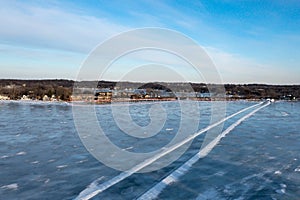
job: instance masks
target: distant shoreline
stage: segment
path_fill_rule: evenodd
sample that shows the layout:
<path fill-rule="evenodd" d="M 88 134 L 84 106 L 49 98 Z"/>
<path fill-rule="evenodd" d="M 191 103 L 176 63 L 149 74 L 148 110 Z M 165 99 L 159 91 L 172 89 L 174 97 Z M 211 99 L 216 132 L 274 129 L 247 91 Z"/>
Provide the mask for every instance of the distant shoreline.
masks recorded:
<path fill-rule="evenodd" d="M 300 100 L 300 85 L 278 85 L 256 84 L 207 84 L 203 83 L 155 82 L 147 83 L 129 82 L 97 81 L 86 81 L 76 82 L 72 80 L 56 79 L 27 80 L 11 79 L 0 79 L 0 100 L 32 100 L 55 101 L 63 101 L 67 102 L 80 100 L 94 102 L 92 101 L 97 100 L 99 104 L 111 102 L 111 98 L 130 98 L 130 101 L 161 101 L 160 97 L 164 100 L 170 100 L 173 98 L 196 98 L 196 100 L 207 101 L 211 101 L 210 97 L 213 97 L 208 89 L 216 87 L 224 88 L 227 101 L 244 100 L 256 101 L 261 99 L 290 100 Z M 73 95 L 74 90 L 81 90 L 81 96 Z M 193 94 L 186 90 L 186 85 L 193 89 Z M 174 93 L 170 88 L 175 89 L 181 93 L 179 97 L 175 90 Z"/>
<path fill-rule="evenodd" d="M 151 104 L 152 103 L 157 103 L 161 102 L 163 103 L 172 102 L 187 101 L 206 102 L 210 102 L 209 100 L 179 100 L 167 101 L 163 100 L 143 101 L 115 101 L 104 103 L 91 102 L 77 101 L 50 101 L 32 100 L 0 100 L 0 103 L 16 103 L 41 104 L 45 104 L 50 105 L 48 104 L 65 105 L 71 105 L 69 106 L 76 105 L 110 105 L 120 103 L 121 106 L 124 103 L 133 103 L 131 104 L 139 103 L 143 103 L 141 104 L 147 103 Z M 219 101 L 224 102 L 222 101 L 229 102 L 259 102 L 264 100 L 252 99 L 236 99 L 234 100 L 212 100 L 211 102 L 217 102 Z M 296 102 L 300 102 L 299 100 L 277 100 L 274 102 L 286 102 L 291 103 Z"/>

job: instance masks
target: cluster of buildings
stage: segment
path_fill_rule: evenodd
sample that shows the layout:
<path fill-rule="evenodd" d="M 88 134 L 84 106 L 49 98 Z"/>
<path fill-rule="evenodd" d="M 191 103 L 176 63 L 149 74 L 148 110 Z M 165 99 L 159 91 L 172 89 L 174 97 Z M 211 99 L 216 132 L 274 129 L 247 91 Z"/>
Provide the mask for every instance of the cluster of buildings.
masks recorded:
<path fill-rule="evenodd" d="M 95 88 L 77 88 L 77 95 L 73 93 L 72 101 L 83 101 L 101 103 L 108 103 L 112 101 L 160 101 L 158 100 L 164 101 L 181 100 L 185 99 L 196 100 L 231 100 L 246 99 L 259 100 L 264 98 L 258 95 L 250 98 L 244 95 L 234 94 L 227 91 L 225 96 L 217 97 L 208 92 L 187 92 L 183 91 L 179 92 L 172 92 L 167 90 L 161 89 L 149 89 L 151 88 L 144 89 L 124 88 L 126 89 Z M 298 100 L 295 96 L 289 94 L 281 97 L 280 100 Z"/>
<path fill-rule="evenodd" d="M 152 101 L 154 100 L 169 101 L 181 99 L 194 99 L 199 98 L 207 100 L 210 98 L 210 93 L 190 92 L 173 92 L 165 90 L 155 89 L 135 89 L 129 88 L 115 90 L 108 88 L 76 88 L 75 93 L 71 96 L 72 101 L 83 101 L 100 103 L 104 103 L 114 101 Z"/>
<path fill-rule="evenodd" d="M 42 98 L 42 101 L 58 101 L 58 99 L 54 96 L 56 95 L 51 95 L 53 96 L 49 97 L 46 95 L 45 94 Z M 29 95 L 24 95 L 18 100 L 26 101 L 33 100 Z M 11 98 L 7 96 L 1 95 L 0 96 L 0 100 L 11 100 Z"/>
<path fill-rule="evenodd" d="M 105 84 L 94 87 L 95 83 L 72 87 L 45 85 L 36 85 L 28 87 L 25 84 L 16 86 L 12 84 L 0 87 L 0 100 L 8 100 L 12 99 L 25 100 L 31 100 L 36 99 L 44 101 L 78 101 L 102 103 L 109 103 L 113 101 L 167 101 L 187 99 L 194 100 L 237 100 L 242 99 L 257 100 L 270 98 L 270 99 L 294 101 L 295 100 L 299 100 L 299 87 L 295 86 L 281 86 L 255 85 L 225 85 L 226 94 L 217 96 L 208 92 L 207 86 L 199 84 L 193 87 L 196 92 L 186 92 L 184 85 L 177 84 L 170 84 L 165 87 L 161 85 L 152 83 L 148 85 L 143 85 L 143 87 L 147 89 L 139 88 L 138 84 L 123 83 L 122 87 L 109 84 L 105 82 Z M 175 88 L 179 91 L 172 91 L 168 88 Z"/>
<path fill-rule="evenodd" d="M 10 98 L 8 96 L 0 95 L 0 100 L 10 100 Z"/>

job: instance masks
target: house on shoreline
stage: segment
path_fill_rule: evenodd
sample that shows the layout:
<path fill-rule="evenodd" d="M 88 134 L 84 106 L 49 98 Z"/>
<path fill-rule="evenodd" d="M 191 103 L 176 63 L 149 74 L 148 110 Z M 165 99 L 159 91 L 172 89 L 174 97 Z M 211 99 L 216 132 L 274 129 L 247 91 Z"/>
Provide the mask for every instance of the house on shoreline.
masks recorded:
<path fill-rule="evenodd" d="M 10 100 L 10 98 L 8 96 L 0 95 L 0 100 Z"/>
<path fill-rule="evenodd" d="M 104 88 L 102 89 L 98 89 L 95 91 L 94 98 L 95 101 L 111 101 L 112 97 L 112 90 L 108 88 Z"/>

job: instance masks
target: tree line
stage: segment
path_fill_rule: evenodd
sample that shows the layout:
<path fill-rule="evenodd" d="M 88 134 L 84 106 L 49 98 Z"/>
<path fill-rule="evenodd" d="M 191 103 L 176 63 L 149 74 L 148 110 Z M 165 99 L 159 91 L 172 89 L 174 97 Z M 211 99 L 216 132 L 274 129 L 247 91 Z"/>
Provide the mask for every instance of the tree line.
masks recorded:
<path fill-rule="evenodd" d="M 15 100 L 21 99 L 25 95 L 28 99 L 37 100 L 43 100 L 46 94 L 50 99 L 53 95 L 57 100 L 68 101 L 71 99 L 72 89 L 75 81 L 65 80 L 16 80 L 4 79 L 0 81 L 0 95 L 8 96 L 10 99 Z"/>
<path fill-rule="evenodd" d="M 0 79 L 0 95 L 8 96 L 11 99 L 21 99 L 24 95 L 31 99 L 42 100 L 46 94 L 49 98 L 53 96 L 58 100 L 69 101 L 71 98 L 73 87 L 90 88 L 105 88 L 121 90 L 126 88 L 135 89 L 150 89 L 171 91 L 172 88 L 176 88 L 179 91 L 185 92 L 186 84 L 188 83 L 168 83 L 162 82 L 148 83 L 126 82 L 100 81 L 88 81 L 76 82 L 72 80 L 57 79 L 49 80 L 28 80 L 6 79 Z M 227 96 L 238 99 L 258 99 L 263 98 L 286 99 L 300 99 L 300 85 L 277 85 L 255 84 L 225 84 L 224 86 Z M 189 83 L 191 87 L 195 92 L 202 93 L 209 93 L 207 85 L 203 83 Z"/>

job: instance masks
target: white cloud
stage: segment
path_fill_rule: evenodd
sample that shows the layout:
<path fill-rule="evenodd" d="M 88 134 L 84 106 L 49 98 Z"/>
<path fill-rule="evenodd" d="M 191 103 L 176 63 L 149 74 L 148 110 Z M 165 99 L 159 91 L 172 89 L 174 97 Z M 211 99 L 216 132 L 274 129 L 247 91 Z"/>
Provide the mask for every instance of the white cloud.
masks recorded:
<path fill-rule="evenodd" d="M 76 13 L 61 9 L 57 6 L 38 6 L 34 4 L 28 5 L 24 2 L 4 1 L 0 8 L 0 43 L 7 44 L 0 46 L 1 70 L 1 77 L 34 77 L 53 77 L 74 78 L 74 71 L 78 70 L 84 57 L 95 47 L 100 43 L 116 34 L 129 29 L 129 27 L 115 23 L 105 18 L 101 18 Z M 299 68 L 295 67 L 288 71 L 278 64 L 271 61 L 267 64 L 262 64 L 254 60 L 248 59 L 239 55 L 228 53 L 212 47 L 205 47 L 205 49 L 216 65 L 225 83 L 249 83 L 253 82 L 266 83 L 299 83 Z M 191 26 L 199 25 L 210 34 L 216 34 L 209 27 L 204 25 L 199 19 L 196 20 L 183 14 L 177 10 L 163 3 L 154 3 L 154 6 L 160 6 L 168 15 L 164 17 L 162 12 L 157 16 L 152 16 L 148 14 L 132 13 L 137 15 L 149 24 L 161 24 L 165 21 L 173 20 L 174 23 L 187 29 L 193 29 Z M 164 56 L 159 59 L 170 65 L 178 65 L 178 61 L 175 59 L 168 60 L 168 56 Z M 159 45 L 162 41 L 151 38 L 140 38 L 135 41 L 138 43 L 144 40 L 153 40 L 153 44 Z M 176 48 L 185 46 L 180 41 L 172 42 L 164 41 Z M 292 63 L 292 58 L 296 60 L 297 51 L 291 53 L 290 59 Z M 115 48 L 106 49 L 106 53 L 110 53 Z M 190 52 L 193 57 L 197 57 L 196 52 Z M 298 66 L 297 61 L 293 61 L 293 66 Z M 62 69 L 60 71 L 54 70 L 58 68 Z M 142 56 L 139 57 L 148 60 Z"/>
<path fill-rule="evenodd" d="M 3 4 L 0 10 L 0 26 L 2 27 L 0 30 L 0 35 L 2 42 L 19 44 L 20 46 L 25 45 L 36 46 L 49 48 L 55 48 L 74 51 L 81 51 L 85 52 L 89 51 L 93 48 L 100 42 L 115 34 L 128 29 L 127 27 L 113 23 L 104 18 L 98 18 L 90 16 L 79 15 L 64 11 L 58 8 L 52 7 L 39 7 L 31 5 L 27 5 L 24 3 L 13 3 L 1 3 Z"/>
<path fill-rule="evenodd" d="M 0 12 L 0 52 L 1 64 L 0 62 L 1 73 L 0 78 L 70 78 L 74 79 L 81 64 L 86 55 L 101 42 L 115 34 L 116 34 L 129 28 L 113 23 L 104 18 L 97 18 L 92 16 L 80 15 L 65 11 L 57 7 L 45 6 L 28 5 L 24 2 L 7 1 L 1 3 Z"/>
<path fill-rule="evenodd" d="M 299 84 L 299 70 L 293 70 L 296 73 L 291 73 L 292 70 L 286 70 L 281 66 L 276 66 L 268 64 L 262 64 L 250 59 L 245 58 L 239 55 L 233 54 L 228 53 L 212 47 L 205 47 L 205 49 L 210 57 L 211 57 L 217 68 L 222 78 L 224 83 L 255 83 L 278 84 Z"/>

